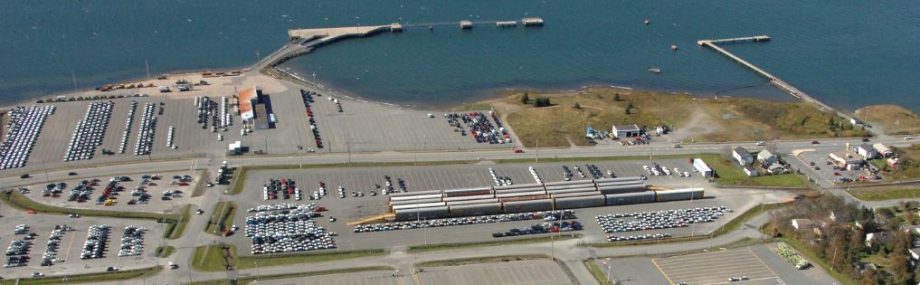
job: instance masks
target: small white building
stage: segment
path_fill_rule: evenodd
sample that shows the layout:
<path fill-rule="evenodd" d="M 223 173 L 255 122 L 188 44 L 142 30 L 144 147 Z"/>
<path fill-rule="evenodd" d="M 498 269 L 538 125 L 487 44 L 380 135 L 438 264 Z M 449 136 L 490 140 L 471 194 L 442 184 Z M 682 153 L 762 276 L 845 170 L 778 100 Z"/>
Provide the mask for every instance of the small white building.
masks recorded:
<path fill-rule="evenodd" d="M 642 130 L 635 123 L 630 125 L 613 125 L 611 134 L 615 138 L 620 139 L 632 137 L 638 137 L 642 135 Z"/>
<path fill-rule="evenodd" d="M 696 171 L 698 171 L 702 176 L 707 177 L 712 177 L 714 176 L 714 172 L 712 170 L 702 159 L 698 158 L 694 158 L 692 163 Z"/>
<path fill-rule="evenodd" d="M 732 154 L 733 158 L 742 166 L 750 165 L 753 161 L 753 157 L 747 150 L 740 146 L 733 149 Z"/>
<path fill-rule="evenodd" d="M 878 156 L 878 152 L 875 149 L 875 148 L 868 144 L 861 144 L 855 148 L 857 154 L 858 154 L 864 158 L 862 159 L 870 160 L 868 159 L 873 159 Z"/>
<path fill-rule="evenodd" d="M 781 164 L 777 162 L 775 162 L 766 167 L 767 168 L 767 172 L 774 175 L 786 173 L 788 170 L 786 167 Z"/>
<path fill-rule="evenodd" d="M 920 247 L 916 247 L 914 248 L 908 249 L 909 254 L 912 259 L 915 260 L 920 260 Z"/>
<path fill-rule="evenodd" d="M 744 166 L 743 169 L 744 173 L 749 177 L 754 177 L 758 176 L 758 172 L 753 168 L 749 166 Z"/>
<path fill-rule="evenodd" d="M 849 170 L 854 170 L 859 169 L 863 162 L 863 159 L 857 154 L 851 151 L 844 151 L 840 152 L 834 152 L 829 154 L 829 158 L 834 161 L 835 165 L 841 168 Z"/>
<path fill-rule="evenodd" d="M 878 154 L 885 158 L 890 157 L 894 154 L 893 150 L 887 146 L 881 143 L 875 143 L 874 145 L 873 143 L 873 147 L 877 152 Z"/>
<path fill-rule="evenodd" d="M 867 247 L 871 247 L 876 244 L 878 244 L 887 243 L 888 241 L 891 237 L 888 233 L 884 232 L 873 232 L 871 233 L 867 233 L 865 236 L 865 244 Z"/>
<path fill-rule="evenodd" d="M 764 150 L 760 151 L 757 156 L 757 160 L 763 164 L 761 165 L 770 165 L 779 161 L 778 156 L 774 154 L 768 150 L 764 149 Z"/>

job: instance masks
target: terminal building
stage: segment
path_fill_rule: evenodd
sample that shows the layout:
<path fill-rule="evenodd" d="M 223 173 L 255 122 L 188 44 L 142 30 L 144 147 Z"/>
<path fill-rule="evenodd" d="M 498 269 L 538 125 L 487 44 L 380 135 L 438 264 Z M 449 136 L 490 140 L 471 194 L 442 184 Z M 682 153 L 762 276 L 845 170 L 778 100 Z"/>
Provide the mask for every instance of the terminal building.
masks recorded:
<path fill-rule="evenodd" d="M 263 129 L 274 128 L 274 115 L 271 109 L 270 101 L 256 85 L 251 88 L 248 88 L 240 91 L 238 95 L 239 101 L 239 109 L 241 118 L 244 123 L 252 126 L 258 129 Z"/>

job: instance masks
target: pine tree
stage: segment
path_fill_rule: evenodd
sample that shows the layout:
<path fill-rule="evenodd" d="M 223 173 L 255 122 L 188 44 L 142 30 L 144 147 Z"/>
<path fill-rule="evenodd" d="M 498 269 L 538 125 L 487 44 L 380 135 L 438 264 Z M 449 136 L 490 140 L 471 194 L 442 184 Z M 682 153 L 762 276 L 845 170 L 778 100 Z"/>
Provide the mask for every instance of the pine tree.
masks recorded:
<path fill-rule="evenodd" d="M 521 98 L 521 103 L 523 104 L 527 104 L 531 101 L 530 100 L 528 92 L 524 92 L 523 96 Z"/>

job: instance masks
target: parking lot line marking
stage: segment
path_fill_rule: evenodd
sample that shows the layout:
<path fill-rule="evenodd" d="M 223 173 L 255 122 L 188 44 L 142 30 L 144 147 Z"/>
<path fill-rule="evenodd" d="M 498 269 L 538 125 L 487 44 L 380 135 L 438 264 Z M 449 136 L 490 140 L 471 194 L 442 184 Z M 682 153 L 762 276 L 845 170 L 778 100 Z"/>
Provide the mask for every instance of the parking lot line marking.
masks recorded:
<path fill-rule="evenodd" d="M 660 272 L 664 275 L 670 285 L 674 285 L 675 284 L 671 279 L 666 272 L 664 272 L 660 266 L 658 264 L 655 259 L 651 259 L 651 260 L 653 264 L 656 268 Z"/>
<path fill-rule="evenodd" d="M 774 277 L 778 277 L 778 276 L 774 270 L 767 265 L 766 264 L 759 255 L 756 254 L 752 249 L 753 248 L 748 247 L 748 251 L 768 270 L 769 270 Z"/>
<path fill-rule="evenodd" d="M 70 238 L 70 242 L 69 240 L 68 245 L 66 252 L 65 258 L 64 259 L 65 261 L 69 260 L 69 255 L 70 255 L 73 243 L 74 240 L 76 236 L 75 231 L 74 231 Z"/>

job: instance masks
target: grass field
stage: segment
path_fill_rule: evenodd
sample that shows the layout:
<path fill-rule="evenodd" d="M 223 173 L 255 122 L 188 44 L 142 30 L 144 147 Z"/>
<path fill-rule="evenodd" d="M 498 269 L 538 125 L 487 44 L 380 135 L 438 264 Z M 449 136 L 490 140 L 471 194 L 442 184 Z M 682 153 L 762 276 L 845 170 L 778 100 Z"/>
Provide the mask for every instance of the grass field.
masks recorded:
<path fill-rule="evenodd" d="M 155 252 L 155 256 L 161 258 L 165 258 L 170 256 L 176 251 L 175 247 L 171 246 L 161 246 L 156 248 Z"/>
<path fill-rule="evenodd" d="M 588 270 L 599 284 L 603 284 L 605 285 L 611 283 L 604 271 L 593 259 L 583 261 L 583 263 Z"/>
<path fill-rule="evenodd" d="M 222 230 L 228 229 L 233 225 L 233 221 L 237 206 L 233 202 L 227 201 L 223 201 L 216 203 L 212 211 L 207 225 L 204 232 L 215 235 L 221 235 Z"/>
<path fill-rule="evenodd" d="M 221 245 L 213 245 L 211 246 L 203 246 L 196 248 L 191 265 L 196 270 L 209 272 L 224 271 L 228 265 L 232 266 L 239 270 L 260 267 L 265 267 L 307 263 L 320 262 L 385 255 L 386 251 L 381 249 L 346 251 L 339 251 L 269 255 L 264 255 L 250 256 L 252 255 L 239 256 L 236 247 L 231 245 L 229 246 L 230 258 L 225 258 L 222 254 Z"/>
<path fill-rule="evenodd" d="M 873 105 L 861 108 L 856 111 L 856 114 L 869 123 L 882 127 L 887 134 L 894 135 L 903 135 L 912 134 L 920 132 L 920 116 L 903 107 L 895 105 Z"/>
<path fill-rule="evenodd" d="M 483 247 L 509 245 L 546 242 L 549 242 L 553 240 L 558 241 L 580 238 L 581 234 L 572 234 L 566 233 L 561 235 L 546 236 L 505 240 L 499 239 L 489 241 L 465 243 L 455 243 L 435 244 L 410 246 L 406 252 L 414 253 L 433 251 Z"/>
<path fill-rule="evenodd" d="M 802 176 L 797 174 L 764 175 L 753 177 L 748 177 L 736 163 L 716 154 L 702 154 L 697 156 L 701 158 L 718 174 L 717 182 L 723 185 L 756 186 L 775 187 L 802 188 L 808 188 L 808 181 Z"/>
<path fill-rule="evenodd" d="M 391 271 L 395 268 L 388 266 L 372 266 L 368 267 L 359 267 L 340 269 L 319 271 L 303 272 L 283 274 L 252 276 L 240 277 L 236 282 L 232 283 L 225 279 L 202 281 L 197 281 L 187 284 L 190 285 L 204 285 L 247 284 L 253 283 L 257 281 L 276 280 L 283 279 L 302 278 L 314 276 L 353 273 L 373 271 Z"/>
<path fill-rule="evenodd" d="M 21 279 L 17 284 L 17 280 L 12 279 L 8 280 L 0 280 L 0 285 L 12 285 L 16 284 L 23 285 L 69 284 L 90 283 L 98 283 L 112 281 L 118 281 L 123 282 L 134 279 L 148 277 L 156 275 L 162 270 L 161 265 L 147 268 L 112 272 L 95 273 L 79 274 L 66 276 L 49 276 L 38 278 Z"/>
<path fill-rule="evenodd" d="M 920 178 L 920 145 L 912 145 L 908 147 L 892 147 L 899 159 L 899 163 L 894 167 L 889 167 L 883 159 L 870 160 L 870 163 L 872 163 L 880 169 L 885 180 L 892 181 L 896 181 L 911 180 Z"/>
<path fill-rule="evenodd" d="M 865 201 L 875 201 L 899 199 L 920 199 L 920 189 L 914 188 L 903 188 L 881 189 L 863 189 L 856 188 L 847 191 L 852 195 L 858 199 Z"/>
<path fill-rule="evenodd" d="M 0 200 L 12 207 L 22 210 L 32 210 L 38 213 L 55 214 L 62 215 L 77 214 L 83 216 L 150 220 L 168 224 L 165 236 L 170 239 L 175 239 L 180 237 L 188 220 L 188 204 L 184 208 L 186 213 L 180 214 L 166 214 L 139 212 L 99 210 L 91 209 L 76 209 L 53 206 L 36 202 L 15 191 L 7 191 L 0 194 Z"/>
<path fill-rule="evenodd" d="M 747 98 L 722 98 L 697 97 L 684 94 L 671 94 L 608 88 L 590 88 L 576 92 L 561 94 L 528 93 L 530 98 L 549 97 L 553 106 L 537 108 L 521 102 L 522 93 L 511 94 L 505 97 L 468 105 L 459 109 L 489 106 L 494 107 L 505 119 L 525 146 L 566 147 L 572 145 L 589 145 L 584 136 L 587 126 L 607 131 L 612 124 L 634 124 L 651 127 L 664 125 L 674 129 L 678 140 L 702 142 L 744 141 L 822 137 L 860 137 L 868 134 L 864 130 L 856 129 L 834 114 L 824 112 L 809 104 L 801 102 L 777 102 Z"/>

